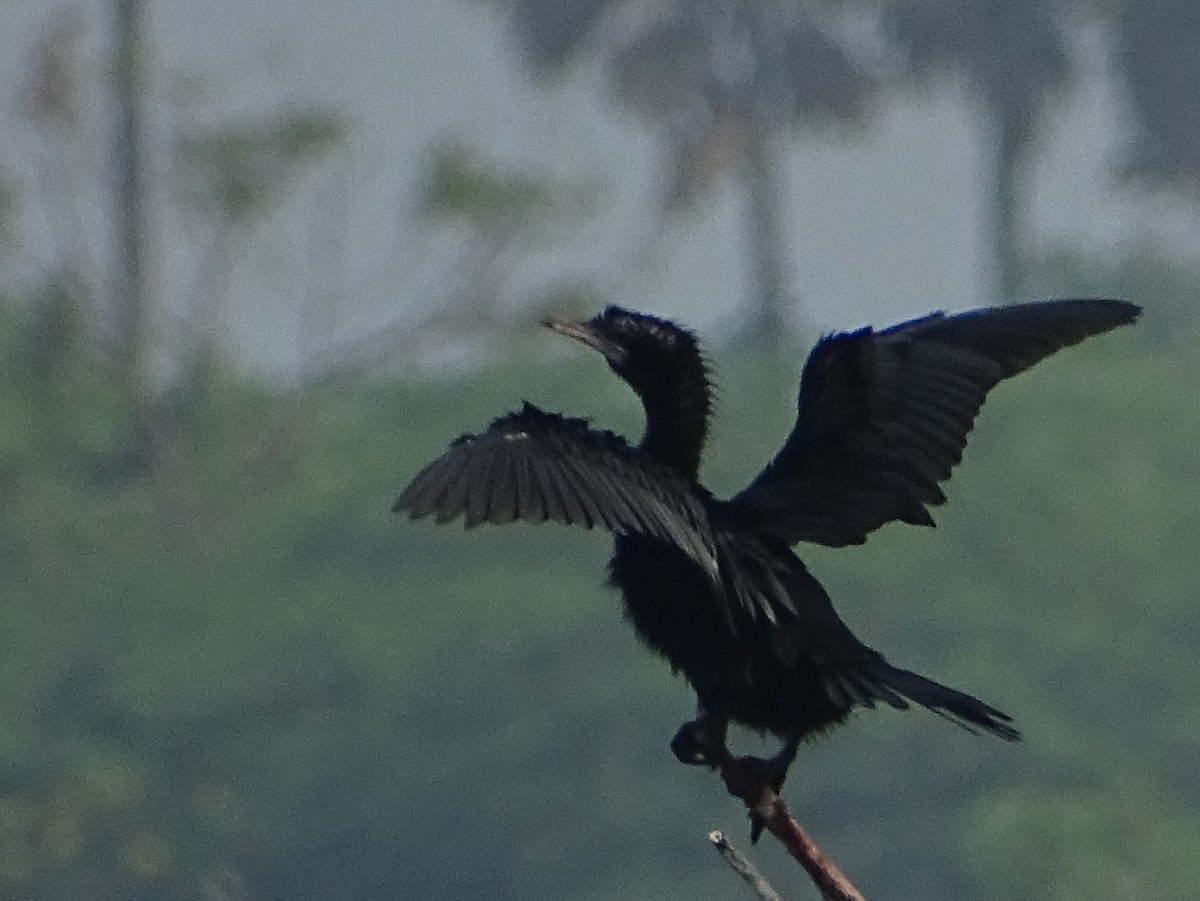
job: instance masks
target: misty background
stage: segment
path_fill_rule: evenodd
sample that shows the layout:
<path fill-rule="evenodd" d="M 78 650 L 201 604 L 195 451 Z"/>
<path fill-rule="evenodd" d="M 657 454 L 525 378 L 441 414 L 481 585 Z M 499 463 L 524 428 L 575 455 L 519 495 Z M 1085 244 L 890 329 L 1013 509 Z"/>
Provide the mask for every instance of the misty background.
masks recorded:
<path fill-rule="evenodd" d="M 803 355 L 820 332 L 1045 296 L 1122 296 L 1146 306 L 1142 323 L 1046 363 L 989 399 L 934 532 L 894 527 L 852 550 L 800 549 L 853 627 L 891 658 L 1013 712 L 1028 742 L 1001 748 L 922 715 L 868 714 L 803 751 L 784 794 L 801 821 L 870 898 L 1191 898 L 1200 875 L 1200 678 L 1196 670 L 1197 312 L 1200 277 L 1200 13 L 1186 0 L 471 0 L 332 3 L 2 0 L 0 26 L 0 558 L 5 576 L 0 738 L 0 896 L 42 898 L 726 898 L 738 890 L 703 840 L 712 827 L 742 837 L 741 813 L 710 776 L 678 767 L 666 744 L 691 707 L 687 690 L 635 644 L 603 582 L 604 536 L 548 529 L 438 530 L 389 517 L 392 496 L 445 443 L 526 399 L 637 436 L 640 412 L 605 368 L 537 327 L 543 314 L 589 315 L 611 302 L 668 316 L 700 330 L 722 387 L 705 479 L 719 494 L 735 490 L 769 458 L 789 428 Z M 785 898 L 812 894 L 776 847 L 753 850 Z"/>

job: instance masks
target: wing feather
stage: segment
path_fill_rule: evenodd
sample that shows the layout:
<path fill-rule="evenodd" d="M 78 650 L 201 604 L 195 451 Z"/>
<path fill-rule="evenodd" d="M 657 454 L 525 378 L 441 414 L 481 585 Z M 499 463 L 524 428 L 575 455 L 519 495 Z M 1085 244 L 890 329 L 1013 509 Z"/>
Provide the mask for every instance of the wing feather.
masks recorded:
<path fill-rule="evenodd" d="M 620 523 L 629 523 L 631 529 L 640 533 L 647 534 L 654 530 L 654 524 L 639 514 L 637 501 L 624 495 L 622 480 L 606 480 L 597 478 L 581 460 L 564 460 L 564 465 L 570 469 L 572 477 L 579 483 L 587 486 L 589 491 L 602 502 L 596 505 L 595 511 L 610 531 L 618 531 Z"/>
<path fill-rule="evenodd" d="M 798 400 L 798 419 L 782 449 L 747 488 L 726 503 L 729 510 L 791 544 L 808 541 L 834 546 L 862 543 L 868 534 L 891 520 L 933 526 L 927 507 L 943 503 L 946 497 L 939 486 L 959 463 L 971 428 L 988 392 L 999 382 L 1019 373 L 1058 350 L 1136 320 L 1140 307 L 1117 300 L 1063 300 L 982 309 L 955 315 L 936 313 L 878 331 L 867 328 L 828 336 L 817 343 L 804 368 Z"/>
<path fill-rule="evenodd" d="M 507 524 L 517 519 L 518 514 L 516 486 L 517 482 L 516 467 L 510 458 L 499 457 L 494 461 L 495 468 L 490 476 L 492 486 L 489 504 L 484 520 L 499 524 Z"/>
<path fill-rule="evenodd" d="M 533 474 L 532 463 L 526 456 L 515 454 L 509 457 L 516 479 L 512 486 L 516 510 L 516 518 L 528 522 L 536 524 L 555 517 L 542 486 Z M 410 510 L 411 517 L 415 511 Z"/>
<path fill-rule="evenodd" d="M 536 460 L 536 469 L 547 488 L 547 497 L 552 493 L 558 503 L 556 521 L 564 525 L 577 524 L 589 529 L 594 526 L 594 522 L 576 489 L 576 483 L 566 471 L 562 461 L 552 457 L 541 457 Z"/>
<path fill-rule="evenodd" d="M 467 460 L 447 461 L 447 465 L 439 475 L 437 486 L 440 498 L 435 514 L 435 521 L 441 523 L 462 513 L 465 505 L 467 482 L 462 476 Z"/>
<path fill-rule="evenodd" d="M 464 469 L 464 481 L 468 480 L 477 486 L 467 491 L 464 514 L 464 527 L 473 528 L 486 521 L 489 511 L 491 495 L 494 491 L 495 481 L 492 472 L 497 461 L 490 458 L 480 458 Z"/>
<path fill-rule="evenodd" d="M 457 438 L 444 453 L 419 472 L 397 498 L 393 508 L 415 519 L 432 516 L 438 524 L 462 517 L 465 524 L 554 521 L 589 528 L 599 525 L 617 534 L 639 534 L 675 545 L 692 559 L 719 585 L 720 581 L 716 542 L 707 507 L 708 497 L 699 487 L 609 432 L 593 429 L 583 420 L 564 417 L 527 404 L 522 409 L 494 420 L 486 431 Z"/>

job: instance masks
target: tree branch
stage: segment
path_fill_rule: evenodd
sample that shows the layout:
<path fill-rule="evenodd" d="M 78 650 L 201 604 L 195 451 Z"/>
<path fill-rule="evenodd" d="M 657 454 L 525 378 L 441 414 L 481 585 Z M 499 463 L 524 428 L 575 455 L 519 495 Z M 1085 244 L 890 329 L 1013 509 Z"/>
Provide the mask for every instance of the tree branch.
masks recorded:
<path fill-rule="evenodd" d="M 758 895 L 761 901 L 784 901 L 781 897 L 759 873 L 749 860 L 730 844 L 721 831 L 715 830 L 710 832 L 708 838 L 720 855 L 724 858 L 731 868 L 749 884 Z"/>
<path fill-rule="evenodd" d="M 755 836 L 764 827 L 773 834 L 802 866 L 827 901 L 864 901 L 863 896 L 833 862 L 824 854 L 791 816 L 777 792 L 763 776 L 763 761 L 750 757 L 736 757 L 723 750 L 714 763 L 729 793 L 745 803 L 749 812 Z"/>

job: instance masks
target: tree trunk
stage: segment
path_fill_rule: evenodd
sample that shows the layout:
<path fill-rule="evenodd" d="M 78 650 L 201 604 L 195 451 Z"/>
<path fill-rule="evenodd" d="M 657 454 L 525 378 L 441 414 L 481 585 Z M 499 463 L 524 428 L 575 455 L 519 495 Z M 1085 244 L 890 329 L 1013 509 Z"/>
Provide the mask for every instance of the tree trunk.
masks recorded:
<path fill-rule="evenodd" d="M 350 156 L 344 149 L 335 161 L 333 171 L 315 195 L 310 216 L 306 266 L 307 274 L 305 297 L 300 316 L 299 356 L 297 370 L 301 383 L 315 381 L 327 375 L 335 365 L 334 346 L 340 308 L 343 296 L 347 254 L 345 240 L 350 183 Z"/>
<path fill-rule="evenodd" d="M 1002 110 L 991 113 L 990 128 L 986 130 L 990 146 L 985 148 L 989 161 L 990 170 L 986 175 L 987 180 L 986 238 L 990 259 L 988 293 L 990 302 L 997 304 L 1013 303 L 1020 298 L 1024 283 L 1021 249 L 1017 231 L 1023 220 L 1020 190 L 1020 178 L 1026 130 L 1020 118 Z"/>
<path fill-rule="evenodd" d="M 113 168 L 115 178 L 116 236 L 113 312 L 119 375 L 133 425 L 135 442 L 140 443 L 147 437 L 146 415 L 150 393 L 148 371 L 149 345 L 145 160 L 142 129 L 142 90 L 144 83 L 144 53 L 142 31 L 142 0 L 114 0 L 114 21 L 116 32 L 115 98 L 117 107 Z"/>
<path fill-rule="evenodd" d="M 789 301 L 785 287 L 781 218 L 781 177 L 769 136 L 761 124 L 752 120 L 749 126 L 749 138 L 742 170 L 746 193 L 745 218 L 747 249 L 752 290 L 752 307 L 747 317 L 744 336 L 748 341 L 761 345 L 778 344 L 787 334 Z"/>

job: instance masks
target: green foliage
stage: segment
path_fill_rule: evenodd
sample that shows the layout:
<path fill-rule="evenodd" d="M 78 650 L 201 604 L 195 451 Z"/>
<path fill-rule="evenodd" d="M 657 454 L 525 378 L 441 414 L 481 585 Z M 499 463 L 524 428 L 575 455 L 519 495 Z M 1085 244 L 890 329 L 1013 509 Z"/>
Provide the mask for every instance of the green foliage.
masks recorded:
<path fill-rule="evenodd" d="M 522 260 L 552 255 L 560 242 L 574 233 L 596 209 L 594 191 L 571 180 L 490 162 L 464 142 L 453 138 L 433 143 L 429 149 L 415 210 L 432 235 L 452 236 L 460 249 L 451 262 L 447 282 L 455 286 L 451 296 L 443 299 L 439 318 L 447 324 L 457 319 L 459 327 L 506 326 L 513 295 L 521 295 L 524 308 L 530 307 L 528 284 L 513 289 L 524 268 Z M 574 304 L 597 293 L 586 280 L 573 275 L 542 287 L 538 306 Z"/>
<path fill-rule="evenodd" d="M 278 202 L 287 180 L 303 165 L 326 155 L 345 140 L 346 124 L 335 115 L 323 109 L 294 109 L 246 124 L 227 125 L 189 134 L 178 141 L 174 152 L 186 197 L 191 203 L 220 215 L 231 222 L 252 222 Z"/>
<path fill-rule="evenodd" d="M 524 360 L 454 383 L 331 384 L 301 396 L 276 395 L 219 374 L 164 400 L 156 416 L 164 464 L 147 474 L 114 466 L 120 413 L 104 369 L 70 341 L 40 382 L 28 350 L 46 323 L 0 309 L 0 543 L 5 611 L 0 690 L 0 896 L 28 898 L 198 898 L 239 883 L 250 898 L 728 898 L 737 890 L 703 842 L 710 827 L 737 832 L 743 816 L 710 774 L 678 767 L 665 744 L 692 704 L 685 688 L 635 644 L 602 580 L 605 536 L 542 526 L 465 532 L 397 521 L 387 510 L 393 491 L 448 440 L 527 398 L 636 435 L 637 406 L 595 358 Z M 977 693 L 1015 714 L 1029 741 L 1015 748 L 965 734 L 924 713 L 867 713 L 804 752 L 785 793 L 808 828 L 872 898 L 1190 898 L 1200 826 L 1195 588 L 1200 572 L 1194 541 L 1200 414 L 1191 395 L 1200 365 L 1191 347 L 1150 345 L 1128 330 L 1049 361 L 990 400 L 935 532 L 889 527 L 862 549 L 804 551 L 851 624 L 896 661 Z M 736 487 L 774 450 L 788 425 L 801 353 L 716 359 L 725 375 L 708 474 L 721 492 Z M 789 898 L 810 890 L 777 849 L 766 842 L 753 853 Z"/>
<path fill-rule="evenodd" d="M 1179 851 L 1200 844 L 1200 816 L 1131 775 L 1130 781 L 1099 787 L 1073 785 L 1067 788 L 1038 785 L 1015 787 L 997 795 L 967 820 L 966 851 L 979 862 L 983 880 L 996 888 L 998 897 L 1048 897 L 1070 901 L 1140 897 L 1187 899 L 1200 878 L 1200 860 Z M 1147 811 L 1162 810 L 1163 816 L 1147 817 Z M 1075 852 L 1078 847 L 1091 849 L 1086 857 Z"/>
<path fill-rule="evenodd" d="M 478 228 L 490 228 L 498 220 L 523 219 L 548 213 L 555 207 L 555 193 L 547 183 L 519 172 L 513 173 L 504 172 L 483 162 L 471 148 L 456 140 L 436 145 L 431 149 L 419 205 L 420 214 L 436 221 L 463 220 Z"/>

